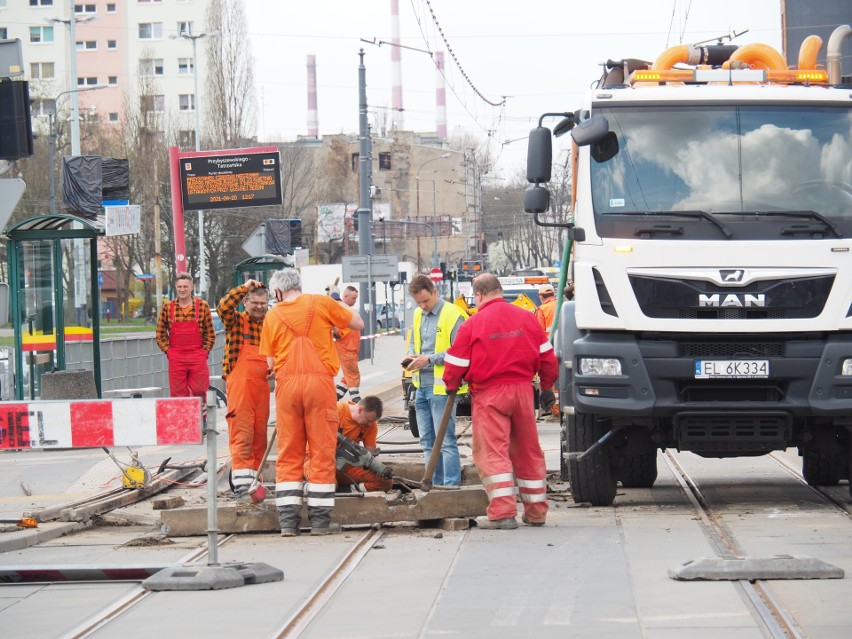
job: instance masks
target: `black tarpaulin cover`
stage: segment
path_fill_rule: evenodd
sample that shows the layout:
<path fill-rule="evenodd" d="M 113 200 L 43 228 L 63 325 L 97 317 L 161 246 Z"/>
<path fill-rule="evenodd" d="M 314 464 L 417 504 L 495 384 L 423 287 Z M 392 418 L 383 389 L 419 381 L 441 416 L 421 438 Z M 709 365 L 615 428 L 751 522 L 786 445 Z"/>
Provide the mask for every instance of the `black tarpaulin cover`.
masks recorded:
<path fill-rule="evenodd" d="M 292 254 L 293 249 L 301 246 L 301 220 L 295 219 L 271 219 L 266 222 L 265 234 L 266 252 L 273 255 L 285 255 Z"/>
<path fill-rule="evenodd" d="M 95 219 L 101 213 L 103 200 L 129 200 L 129 165 L 126 159 L 103 158 L 99 156 L 65 156 L 63 160 L 62 177 L 63 202 L 67 211 L 73 214 L 90 219 Z"/>

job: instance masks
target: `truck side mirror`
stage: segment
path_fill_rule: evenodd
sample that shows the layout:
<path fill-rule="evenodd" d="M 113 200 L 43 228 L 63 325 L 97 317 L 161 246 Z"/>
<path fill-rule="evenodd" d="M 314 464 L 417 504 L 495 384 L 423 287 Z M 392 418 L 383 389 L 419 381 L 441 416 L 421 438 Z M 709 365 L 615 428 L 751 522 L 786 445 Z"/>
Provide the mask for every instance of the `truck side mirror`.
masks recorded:
<path fill-rule="evenodd" d="M 579 146 L 587 146 L 600 141 L 606 136 L 609 131 L 608 122 L 605 117 L 598 115 L 593 115 L 592 117 L 576 125 L 571 131 L 573 141 Z"/>

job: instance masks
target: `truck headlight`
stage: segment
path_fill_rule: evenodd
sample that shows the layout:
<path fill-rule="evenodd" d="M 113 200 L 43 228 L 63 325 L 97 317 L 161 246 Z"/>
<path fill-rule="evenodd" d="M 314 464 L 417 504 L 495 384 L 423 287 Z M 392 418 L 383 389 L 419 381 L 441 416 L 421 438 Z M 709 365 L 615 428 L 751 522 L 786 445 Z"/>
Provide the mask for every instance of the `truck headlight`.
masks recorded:
<path fill-rule="evenodd" d="M 841 376 L 852 376 L 852 359 L 846 359 L 842 361 L 841 372 Z"/>
<path fill-rule="evenodd" d="M 618 376 L 622 375 L 621 361 L 615 358 L 595 358 L 581 357 L 579 360 L 580 371 L 582 375 L 613 376 Z"/>

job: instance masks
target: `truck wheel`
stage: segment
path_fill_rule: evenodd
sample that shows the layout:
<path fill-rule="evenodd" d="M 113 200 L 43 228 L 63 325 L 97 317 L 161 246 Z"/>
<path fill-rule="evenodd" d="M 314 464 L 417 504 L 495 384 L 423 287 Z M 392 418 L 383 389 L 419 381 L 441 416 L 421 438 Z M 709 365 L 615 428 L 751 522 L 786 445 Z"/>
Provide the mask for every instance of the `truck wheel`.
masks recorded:
<path fill-rule="evenodd" d="M 408 410 L 408 421 L 409 429 L 413 437 L 419 439 L 419 429 L 416 416 L 416 411 L 413 405 L 411 405 Z"/>
<path fill-rule="evenodd" d="M 846 454 L 842 452 L 829 452 L 813 447 L 805 447 L 803 451 L 803 477 L 810 486 L 836 486 L 846 474 Z M 852 491 L 852 483 L 849 490 Z"/>
<path fill-rule="evenodd" d="M 581 461 L 571 460 L 568 463 L 570 486 L 575 503 L 589 502 L 594 506 L 607 506 L 612 504 L 616 493 L 616 482 L 610 464 L 608 448 L 606 444 Z M 567 434 L 569 452 L 584 452 L 609 431 L 611 421 L 607 420 L 597 421 L 594 416 L 576 411 L 572 418 L 568 420 Z"/>
<path fill-rule="evenodd" d="M 650 451 L 632 455 L 625 455 L 623 458 L 623 467 L 620 480 L 623 487 L 628 488 L 649 488 L 653 486 L 658 475 L 656 459 L 657 453 L 656 449 Z"/>

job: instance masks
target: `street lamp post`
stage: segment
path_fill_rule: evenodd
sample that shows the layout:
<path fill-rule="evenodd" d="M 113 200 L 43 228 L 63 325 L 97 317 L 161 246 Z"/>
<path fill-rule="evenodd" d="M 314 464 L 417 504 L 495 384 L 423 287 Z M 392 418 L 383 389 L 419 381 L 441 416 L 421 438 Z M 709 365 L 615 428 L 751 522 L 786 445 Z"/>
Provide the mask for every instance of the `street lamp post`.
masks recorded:
<path fill-rule="evenodd" d="M 58 99 L 64 95 L 73 95 L 81 92 L 101 89 L 106 88 L 106 85 L 97 85 L 80 89 L 75 89 L 61 92 L 54 97 L 52 107 L 48 114 L 49 124 L 49 144 L 50 166 L 49 182 L 50 186 L 50 210 L 51 214 L 56 214 L 55 162 L 55 142 L 57 135 L 56 126 Z"/>
<path fill-rule="evenodd" d="M 169 36 L 175 39 L 179 38 L 191 41 L 192 47 L 192 58 L 194 81 L 194 92 L 195 130 L 195 148 L 196 152 L 200 151 L 200 111 L 198 65 L 197 60 L 197 41 L 206 37 L 216 35 L 217 32 L 194 34 L 182 30 L 178 36 Z M 200 270 L 198 288 L 199 297 L 204 295 L 206 288 L 206 263 L 204 247 L 204 219 L 203 210 L 198 210 L 199 265 Z"/>
<path fill-rule="evenodd" d="M 439 156 L 429 159 L 422 163 L 415 173 L 416 191 L 416 215 L 419 221 L 420 213 L 420 179 L 419 175 L 421 170 L 428 164 L 435 161 L 451 157 L 451 153 L 445 153 Z M 435 245 L 433 255 L 433 267 L 438 267 L 437 246 L 437 237 L 435 233 L 435 227 L 418 221 L 417 224 L 424 224 L 432 229 L 435 240 Z M 436 214 L 436 189 L 435 182 L 433 179 L 433 224 Z M 418 235 L 417 242 L 417 259 L 418 269 L 421 261 L 420 246 L 420 239 Z"/>

